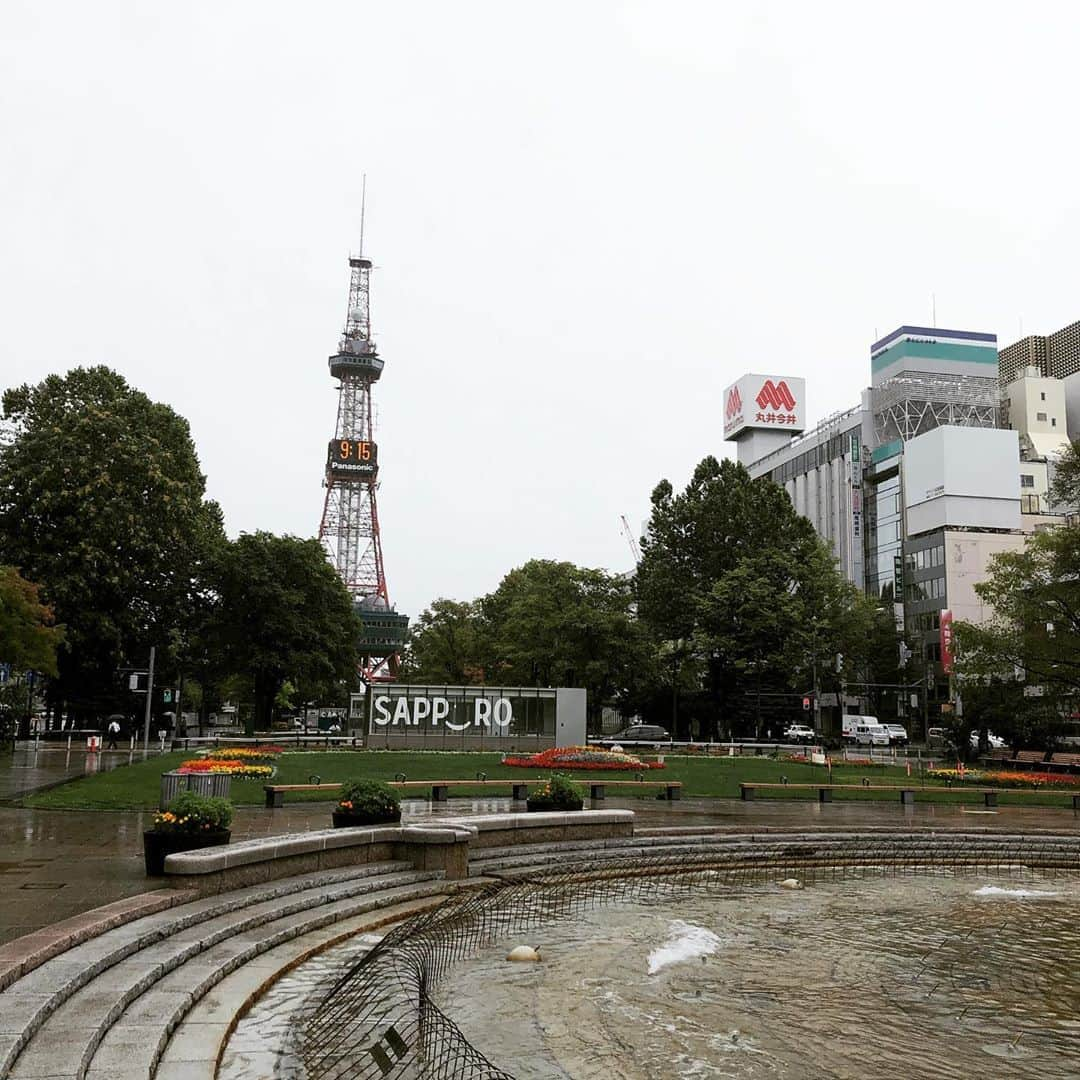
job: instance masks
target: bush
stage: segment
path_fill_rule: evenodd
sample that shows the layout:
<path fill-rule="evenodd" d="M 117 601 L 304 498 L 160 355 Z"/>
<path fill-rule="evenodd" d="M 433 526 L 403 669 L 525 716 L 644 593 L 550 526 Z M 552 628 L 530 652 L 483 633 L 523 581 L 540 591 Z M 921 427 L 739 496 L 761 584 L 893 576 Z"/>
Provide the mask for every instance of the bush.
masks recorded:
<path fill-rule="evenodd" d="M 154 815 L 153 830 L 159 832 L 182 833 L 195 833 L 228 829 L 233 817 L 233 807 L 226 799 L 203 796 L 189 790 L 180 793 L 169 802 L 165 810 Z"/>
<path fill-rule="evenodd" d="M 543 807 L 555 810 L 564 809 L 581 809 L 584 801 L 584 790 L 565 775 L 554 774 L 545 784 L 529 793 L 527 802 L 530 807 Z"/>
<path fill-rule="evenodd" d="M 342 789 L 337 808 L 339 812 L 370 817 L 384 817 L 388 820 L 396 820 L 400 815 L 400 798 L 396 790 L 383 782 L 368 779 L 346 781 L 342 785 Z"/>

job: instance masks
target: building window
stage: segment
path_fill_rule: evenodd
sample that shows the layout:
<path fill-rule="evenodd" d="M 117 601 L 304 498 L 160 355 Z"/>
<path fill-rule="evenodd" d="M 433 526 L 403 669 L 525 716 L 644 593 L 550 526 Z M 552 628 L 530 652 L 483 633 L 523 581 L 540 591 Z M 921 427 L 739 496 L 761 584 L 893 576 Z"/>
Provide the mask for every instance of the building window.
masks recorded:
<path fill-rule="evenodd" d="M 1041 400 L 1045 402 L 1046 398 L 1045 392 L 1041 392 L 1040 395 Z"/>
<path fill-rule="evenodd" d="M 1021 511 L 1025 514 L 1040 514 L 1040 499 L 1038 495 L 1021 495 Z"/>
<path fill-rule="evenodd" d="M 1051 418 L 1050 422 L 1052 427 L 1056 427 L 1056 418 Z"/>
<path fill-rule="evenodd" d="M 1020 474 L 1020 486 L 1023 488 L 1033 488 L 1035 485 L 1034 481 L 1035 479 L 1033 474 Z"/>
<path fill-rule="evenodd" d="M 1043 412 L 1037 412 L 1036 417 L 1037 421 L 1045 422 L 1047 419 L 1047 414 Z"/>

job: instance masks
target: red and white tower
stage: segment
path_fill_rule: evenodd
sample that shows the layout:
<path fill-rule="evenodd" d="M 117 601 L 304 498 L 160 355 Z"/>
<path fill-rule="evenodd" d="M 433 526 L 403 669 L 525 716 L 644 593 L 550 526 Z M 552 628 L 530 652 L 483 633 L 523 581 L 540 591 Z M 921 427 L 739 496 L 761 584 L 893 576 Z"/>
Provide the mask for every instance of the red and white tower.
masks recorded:
<path fill-rule="evenodd" d="M 368 682 L 394 678 L 408 626 L 408 617 L 396 613 L 390 604 L 383 559 L 376 497 L 379 467 L 371 393 L 385 366 L 370 336 L 370 260 L 361 256 L 350 258 L 350 290 L 345 327 L 338 352 L 329 358 L 330 375 L 339 381 L 339 397 L 334 439 L 329 443 L 325 472 L 326 497 L 318 536 L 331 561 L 353 598 L 363 625 L 361 651 L 364 656 L 361 674 Z"/>

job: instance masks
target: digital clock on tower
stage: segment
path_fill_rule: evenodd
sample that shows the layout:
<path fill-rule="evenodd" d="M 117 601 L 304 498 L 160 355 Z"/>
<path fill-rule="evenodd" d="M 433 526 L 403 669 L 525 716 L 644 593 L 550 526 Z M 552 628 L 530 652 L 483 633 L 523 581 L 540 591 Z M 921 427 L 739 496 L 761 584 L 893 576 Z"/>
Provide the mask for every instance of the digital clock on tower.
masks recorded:
<path fill-rule="evenodd" d="M 377 470 L 377 444 L 369 440 L 347 439 L 335 439 L 330 441 L 328 448 L 328 464 L 337 473 L 360 475 L 374 475 Z"/>

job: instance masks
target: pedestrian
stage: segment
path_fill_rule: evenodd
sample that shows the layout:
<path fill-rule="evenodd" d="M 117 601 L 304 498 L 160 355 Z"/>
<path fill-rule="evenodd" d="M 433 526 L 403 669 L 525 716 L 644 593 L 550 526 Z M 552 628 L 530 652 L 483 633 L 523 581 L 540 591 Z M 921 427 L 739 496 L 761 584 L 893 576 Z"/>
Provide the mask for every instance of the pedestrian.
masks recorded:
<path fill-rule="evenodd" d="M 117 749 L 117 739 L 121 731 L 121 726 L 115 717 L 110 720 L 107 728 L 108 736 L 108 744 L 107 748 L 113 750 Z"/>

